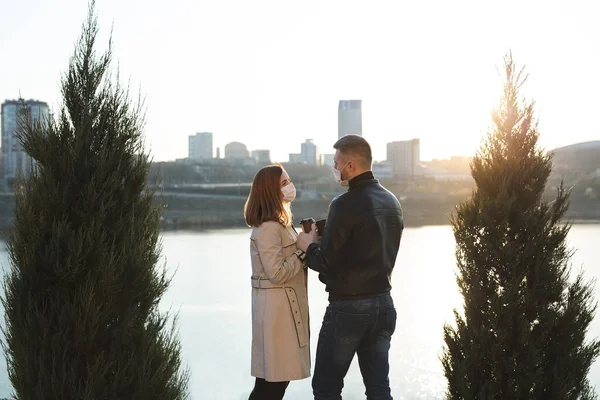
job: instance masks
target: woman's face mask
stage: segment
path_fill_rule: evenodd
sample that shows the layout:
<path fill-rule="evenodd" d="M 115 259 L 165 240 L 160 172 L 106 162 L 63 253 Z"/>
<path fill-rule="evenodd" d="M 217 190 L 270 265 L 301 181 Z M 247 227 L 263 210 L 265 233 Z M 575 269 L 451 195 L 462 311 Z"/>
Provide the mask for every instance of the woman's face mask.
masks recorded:
<path fill-rule="evenodd" d="M 296 189 L 293 183 L 290 182 L 285 186 L 281 188 L 281 190 L 283 194 L 283 201 L 286 202 L 291 202 L 295 200 L 296 196 Z"/>

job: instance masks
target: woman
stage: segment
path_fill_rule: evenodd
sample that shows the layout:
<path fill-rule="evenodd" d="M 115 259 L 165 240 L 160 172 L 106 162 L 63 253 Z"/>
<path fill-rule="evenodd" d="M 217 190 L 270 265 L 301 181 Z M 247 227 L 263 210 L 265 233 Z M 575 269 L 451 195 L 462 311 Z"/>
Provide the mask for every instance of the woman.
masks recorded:
<path fill-rule="evenodd" d="M 248 226 L 253 227 L 250 247 L 252 270 L 252 336 L 251 375 L 256 378 L 254 388 L 248 400 L 261 400 L 282 399 L 290 380 L 304 379 L 310 377 L 309 316 L 307 293 L 307 275 L 304 263 L 305 254 L 296 247 L 297 235 L 292 224 L 291 202 L 295 199 L 296 191 L 287 173 L 281 165 L 271 165 L 263 168 L 256 174 L 244 210 L 245 219 Z"/>

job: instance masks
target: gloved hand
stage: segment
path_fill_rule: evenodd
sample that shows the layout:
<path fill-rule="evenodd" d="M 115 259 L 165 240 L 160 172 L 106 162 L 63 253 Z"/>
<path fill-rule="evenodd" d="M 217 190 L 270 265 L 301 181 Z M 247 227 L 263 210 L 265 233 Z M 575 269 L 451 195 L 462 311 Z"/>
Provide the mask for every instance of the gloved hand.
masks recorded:
<path fill-rule="evenodd" d="M 306 252 L 309 245 L 313 243 L 317 243 L 317 235 L 316 224 L 312 224 L 311 231 L 307 233 L 302 232 L 298 234 L 298 238 L 296 244 L 297 248 L 305 252 Z"/>

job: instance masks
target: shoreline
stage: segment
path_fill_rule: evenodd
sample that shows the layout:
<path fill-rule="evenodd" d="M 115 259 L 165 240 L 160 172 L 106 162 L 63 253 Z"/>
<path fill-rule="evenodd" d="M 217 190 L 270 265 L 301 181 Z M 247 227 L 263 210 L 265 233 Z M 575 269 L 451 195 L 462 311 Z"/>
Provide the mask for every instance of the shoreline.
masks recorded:
<path fill-rule="evenodd" d="M 246 227 L 243 211 L 246 198 L 242 197 L 216 198 L 200 198 L 168 195 L 156 199 L 156 204 L 161 204 L 163 208 L 160 224 L 161 232 L 180 230 L 198 231 L 232 229 L 242 229 Z M 451 196 L 433 196 L 411 197 L 405 199 L 401 202 L 405 228 L 416 228 L 428 226 L 451 226 L 451 217 L 456 211 L 456 205 L 464 201 L 464 196 L 455 195 Z M 583 225 L 600 224 L 600 201 L 589 203 L 581 203 L 573 202 L 563 219 L 564 223 Z M 314 199 L 300 199 L 295 201 L 292 208 L 296 224 L 303 218 L 311 217 L 317 220 L 326 219 L 331 199 L 323 197 Z M 13 228 L 15 200 L 13 196 L 0 196 L 0 235 L 4 236 Z"/>
<path fill-rule="evenodd" d="M 160 233 L 179 232 L 199 232 L 218 231 L 233 230 L 252 229 L 243 223 L 231 221 L 226 221 L 222 223 L 218 221 L 209 221 L 186 220 L 179 222 L 165 222 L 160 225 Z M 600 225 L 600 219 L 566 219 L 562 224 L 581 225 Z M 450 222 L 428 222 L 407 224 L 406 223 L 405 228 L 420 228 L 434 226 L 451 226 Z M 8 233 L 13 227 L 11 224 L 0 224 L 0 239 L 5 239 Z M 294 225 L 299 228 L 297 220 Z"/>

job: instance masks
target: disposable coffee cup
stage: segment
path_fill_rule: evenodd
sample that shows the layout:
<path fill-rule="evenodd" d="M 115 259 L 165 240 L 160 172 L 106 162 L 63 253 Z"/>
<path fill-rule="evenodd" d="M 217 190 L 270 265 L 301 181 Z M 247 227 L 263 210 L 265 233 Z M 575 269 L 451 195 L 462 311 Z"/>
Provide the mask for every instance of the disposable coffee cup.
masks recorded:
<path fill-rule="evenodd" d="M 326 221 L 327 220 L 324 219 L 316 221 L 316 225 L 317 231 L 318 236 L 322 236 L 325 228 L 326 222 Z"/>
<path fill-rule="evenodd" d="M 300 222 L 303 232 L 308 233 L 310 232 L 312 228 L 312 224 L 316 223 L 315 222 L 314 218 L 310 217 L 311 218 L 306 218 L 301 220 Z"/>

